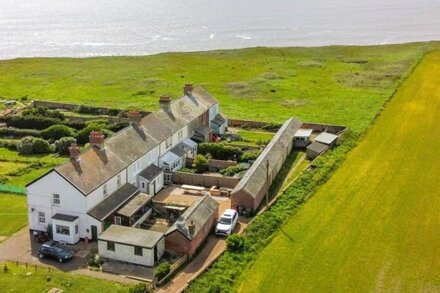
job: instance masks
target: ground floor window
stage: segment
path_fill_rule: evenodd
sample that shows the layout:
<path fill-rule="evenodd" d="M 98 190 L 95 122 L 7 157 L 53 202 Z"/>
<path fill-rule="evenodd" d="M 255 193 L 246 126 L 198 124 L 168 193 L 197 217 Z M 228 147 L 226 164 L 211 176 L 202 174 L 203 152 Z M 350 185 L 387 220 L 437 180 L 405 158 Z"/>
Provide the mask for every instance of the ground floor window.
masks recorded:
<path fill-rule="evenodd" d="M 110 241 L 108 241 L 107 244 L 107 250 L 110 251 L 115 251 L 115 243 Z"/>
<path fill-rule="evenodd" d="M 65 235 L 69 236 L 70 234 L 70 228 L 67 226 L 56 225 L 56 233 L 58 234 Z"/>
<path fill-rule="evenodd" d="M 134 249 L 134 254 L 138 256 L 142 256 L 143 255 L 143 251 L 142 247 L 135 246 Z"/>
<path fill-rule="evenodd" d="M 38 212 L 38 221 L 40 224 L 44 224 L 45 222 L 45 213 L 43 212 Z"/>
<path fill-rule="evenodd" d="M 75 225 L 75 234 L 78 234 L 79 233 L 79 229 L 78 225 Z"/>

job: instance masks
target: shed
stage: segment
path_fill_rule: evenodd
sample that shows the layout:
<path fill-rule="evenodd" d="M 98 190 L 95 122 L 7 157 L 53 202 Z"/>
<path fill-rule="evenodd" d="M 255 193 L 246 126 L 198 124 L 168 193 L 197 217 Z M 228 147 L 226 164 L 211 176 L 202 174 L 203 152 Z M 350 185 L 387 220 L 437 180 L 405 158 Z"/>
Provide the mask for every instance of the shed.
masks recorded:
<path fill-rule="evenodd" d="M 155 195 L 157 193 L 163 188 L 164 182 L 164 173 L 163 169 L 159 167 L 154 164 L 150 164 L 150 165 L 138 174 L 139 186 L 141 191 L 151 195 Z"/>
<path fill-rule="evenodd" d="M 204 240 L 209 234 L 213 227 L 216 221 L 218 212 L 219 203 L 208 194 L 206 194 L 191 205 L 176 221 L 165 234 L 166 250 L 174 254 L 179 255 L 189 254 L 191 257 Z"/>
<path fill-rule="evenodd" d="M 327 132 L 322 132 L 313 140 L 316 142 L 318 142 L 329 146 L 333 146 L 334 145 L 338 138 L 338 136 Z"/>
<path fill-rule="evenodd" d="M 150 203 L 153 196 L 142 193 L 140 193 L 128 201 L 125 205 L 116 212 L 115 219 L 115 224 L 126 226 L 135 226 L 140 223 L 146 220 L 152 212 L 152 208 Z"/>
<path fill-rule="evenodd" d="M 214 134 L 218 134 L 221 135 L 225 134 L 227 126 L 227 119 L 223 114 L 219 113 L 214 117 L 216 118 L 212 119 L 210 125 L 212 129 Z"/>
<path fill-rule="evenodd" d="M 302 124 L 303 123 L 293 118 L 290 118 L 284 123 L 263 151 L 245 174 L 231 193 L 231 203 L 232 207 L 236 206 L 253 209 L 251 211 L 256 211 L 264 197 L 269 187 L 278 173 L 292 149 L 293 145 L 293 137 Z"/>
<path fill-rule="evenodd" d="M 294 146 L 298 148 L 306 148 L 309 143 L 311 135 L 313 131 L 312 129 L 298 129 L 294 136 Z"/>
<path fill-rule="evenodd" d="M 314 159 L 324 152 L 330 146 L 315 141 L 306 148 L 306 150 L 307 158 L 312 160 Z"/>
<path fill-rule="evenodd" d="M 164 234 L 160 232 L 116 225 L 112 225 L 98 237 L 98 247 L 99 255 L 104 258 L 152 267 L 154 266 L 155 262 L 159 261 L 165 250 L 165 245 Z"/>

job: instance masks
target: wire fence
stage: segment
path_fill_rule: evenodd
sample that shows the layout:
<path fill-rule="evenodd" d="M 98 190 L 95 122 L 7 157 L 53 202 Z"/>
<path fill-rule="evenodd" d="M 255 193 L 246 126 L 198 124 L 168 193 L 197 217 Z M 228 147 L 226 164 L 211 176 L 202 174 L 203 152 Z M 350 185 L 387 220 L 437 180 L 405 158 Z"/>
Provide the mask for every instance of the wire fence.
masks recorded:
<path fill-rule="evenodd" d="M 12 193 L 20 195 L 26 195 L 26 189 L 25 187 L 17 186 L 6 184 L 0 184 L 0 192 L 11 193 Z"/>

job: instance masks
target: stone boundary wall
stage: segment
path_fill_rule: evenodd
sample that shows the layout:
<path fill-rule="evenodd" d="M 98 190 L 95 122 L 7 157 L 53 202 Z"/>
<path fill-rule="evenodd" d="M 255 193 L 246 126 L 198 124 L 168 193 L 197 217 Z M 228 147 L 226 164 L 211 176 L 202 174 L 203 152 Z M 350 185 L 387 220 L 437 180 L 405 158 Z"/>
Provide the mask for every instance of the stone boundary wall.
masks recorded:
<path fill-rule="evenodd" d="M 211 188 L 212 186 L 223 187 L 233 189 L 238 183 L 241 179 L 230 177 L 225 177 L 217 176 L 202 174 L 198 174 L 179 172 L 170 172 L 172 176 L 172 180 L 173 184 L 181 185 L 185 184 L 190 185 L 202 186 L 207 188 Z"/>

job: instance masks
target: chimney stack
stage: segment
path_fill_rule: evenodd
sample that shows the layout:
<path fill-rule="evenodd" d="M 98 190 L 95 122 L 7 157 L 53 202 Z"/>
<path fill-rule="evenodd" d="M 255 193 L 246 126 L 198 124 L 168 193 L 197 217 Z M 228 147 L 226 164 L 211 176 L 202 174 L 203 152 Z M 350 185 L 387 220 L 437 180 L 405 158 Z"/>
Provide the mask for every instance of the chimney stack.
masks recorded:
<path fill-rule="evenodd" d="M 128 114 L 129 119 L 130 123 L 130 124 L 135 125 L 139 124 L 142 118 L 142 116 L 140 112 L 138 111 L 130 111 Z"/>
<path fill-rule="evenodd" d="M 102 131 L 91 131 L 90 135 L 89 136 L 90 145 L 99 149 L 103 149 L 104 147 L 104 143 L 105 137 Z"/>
<path fill-rule="evenodd" d="M 74 160 L 74 161 L 78 161 L 79 160 L 80 150 L 76 143 L 72 143 L 70 147 L 68 147 L 70 155 L 70 158 Z"/>
<path fill-rule="evenodd" d="M 184 95 L 191 96 L 192 94 L 193 88 L 193 84 L 185 84 L 183 89 L 184 91 Z"/>
<path fill-rule="evenodd" d="M 165 95 L 161 95 L 159 101 L 161 108 L 168 108 L 171 102 L 171 98 L 169 96 Z"/>

